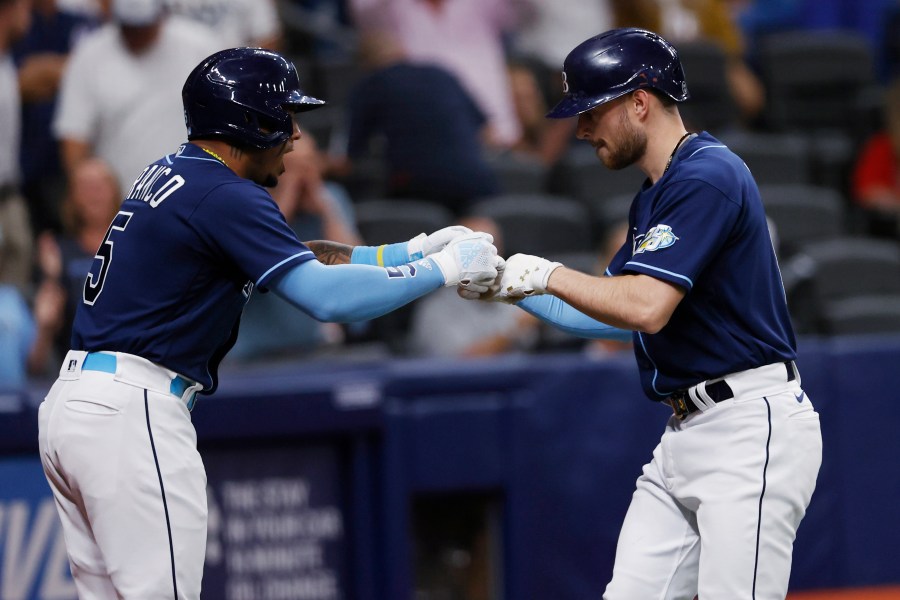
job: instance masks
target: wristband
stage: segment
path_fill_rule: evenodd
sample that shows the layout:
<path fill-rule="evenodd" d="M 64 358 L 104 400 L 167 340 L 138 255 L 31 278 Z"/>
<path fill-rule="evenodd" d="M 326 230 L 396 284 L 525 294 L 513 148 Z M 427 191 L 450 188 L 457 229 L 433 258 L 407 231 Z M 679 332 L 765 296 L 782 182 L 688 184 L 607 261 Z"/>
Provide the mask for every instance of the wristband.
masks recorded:
<path fill-rule="evenodd" d="M 381 267 L 392 266 L 399 266 L 410 262 L 408 255 L 407 246 L 408 242 L 399 242 L 401 243 L 388 244 L 377 246 L 357 246 L 353 248 L 351 255 L 351 264 L 364 264 Z"/>

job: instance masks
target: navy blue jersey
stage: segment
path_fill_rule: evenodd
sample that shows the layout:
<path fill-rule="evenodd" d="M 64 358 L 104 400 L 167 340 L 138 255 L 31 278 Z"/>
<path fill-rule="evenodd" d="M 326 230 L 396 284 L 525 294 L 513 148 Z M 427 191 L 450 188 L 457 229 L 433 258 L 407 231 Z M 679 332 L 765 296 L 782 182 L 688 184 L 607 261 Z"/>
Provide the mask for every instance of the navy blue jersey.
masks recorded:
<path fill-rule="evenodd" d="M 278 272 L 316 257 L 299 241 L 266 189 L 238 175 L 196 145 L 186 143 L 173 155 L 166 156 L 146 168 L 129 191 L 93 261 L 73 327 L 72 349 L 92 351 L 120 351 L 140 356 L 203 384 L 205 394 L 216 388 L 218 364 L 235 341 L 241 313 L 255 286 L 262 287 Z"/>
<path fill-rule="evenodd" d="M 683 144 L 668 170 L 653 186 L 647 181 L 632 203 L 629 219 L 629 238 L 610 263 L 609 274 L 641 273 L 682 286 L 687 293 L 664 328 L 656 334 L 634 333 L 634 345 L 644 391 L 650 398 L 658 400 L 701 381 L 768 364 L 796 358 L 796 343 L 786 304 L 783 286 L 757 185 L 742 160 L 709 134 L 703 133 Z"/>

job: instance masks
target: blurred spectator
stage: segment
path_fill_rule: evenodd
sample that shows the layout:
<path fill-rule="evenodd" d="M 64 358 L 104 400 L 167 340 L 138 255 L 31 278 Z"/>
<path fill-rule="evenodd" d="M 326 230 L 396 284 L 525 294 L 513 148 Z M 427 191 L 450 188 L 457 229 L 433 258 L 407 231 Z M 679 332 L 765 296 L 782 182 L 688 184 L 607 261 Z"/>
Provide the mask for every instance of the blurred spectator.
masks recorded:
<path fill-rule="evenodd" d="M 65 179 L 58 153 L 58 145 L 51 131 L 51 124 L 61 79 L 69 54 L 81 36 L 96 25 L 96 21 L 84 14 L 68 12 L 59 8 L 56 0 L 33 0 L 32 21 L 27 34 L 14 46 L 13 53 L 17 65 L 23 105 L 20 152 L 22 175 L 22 190 L 28 201 L 29 213 L 34 234 L 46 229 L 59 230 L 59 200 L 64 193 Z"/>
<path fill-rule="evenodd" d="M 209 27 L 219 36 L 222 48 L 247 46 L 279 50 L 282 45 L 282 33 L 277 10 L 274 0 L 164 0 L 170 14 L 177 15 L 202 23 Z"/>
<path fill-rule="evenodd" d="M 0 0 L 0 254 L 3 258 L 0 264 L 0 284 L 14 285 L 22 295 L 28 296 L 32 274 L 32 238 L 26 202 L 20 192 L 21 174 L 19 162 L 19 155 L 21 128 L 21 102 L 17 72 L 10 52 L 13 44 L 24 36 L 28 30 L 31 19 L 31 0 Z"/>
<path fill-rule="evenodd" d="M 279 13 L 285 29 L 288 45 L 293 52 L 318 59 L 351 59 L 355 49 L 357 33 L 352 23 L 347 4 L 348 0 L 282 0 L 279 6 Z"/>
<path fill-rule="evenodd" d="M 761 116 L 765 103 L 765 89 L 761 81 L 745 60 L 745 47 L 743 37 L 732 16 L 728 0 L 611 0 L 617 26 L 644 28 L 658 33 L 675 45 L 696 40 L 705 40 L 717 43 L 725 52 L 728 58 L 727 71 L 727 85 L 746 123 L 753 123 Z"/>
<path fill-rule="evenodd" d="M 513 352 L 526 352 L 535 348 L 538 340 L 538 320 L 514 306 L 499 302 L 469 302 L 459 298 L 455 288 L 445 288 L 417 301 L 414 305 L 410 331 L 410 347 L 412 355 L 436 357 L 471 357 L 495 355 Z M 496 222 L 486 217 L 469 217 L 461 220 L 459 224 L 493 235 L 498 250 L 502 255 L 502 233 Z"/>
<path fill-rule="evenodd" d="M 518 12 L 518 22 L 513 38 L 513 45 L 516 53 L 536 59 L 546 68 L 556 74 L 560 72 L 564 61 L 570 49 L 587 39 L 616 26 L 610 0 L 516 0 L 515 4 Z"/>
<path fill-rule="evenodd" d="M 769 34 L 795 29 L 801 27 L 801 18 L 806 0 L 730 0 L 733 19 L 740 30 L 745 44 L 744 54 L 750 64 L 758 66 L 758 47 L 761 41 Z"/>
<path fill-rule="evenodd" d="M 73 52 L 65 71 L 53 127 L 60 144 L 64 168 L 69 175 L 79 162 L 90 156 L 99 156 L 111 165 L 121 188 L 129 187 L 148 163 L 174 151 L 186 137 L 181 99 L 181 87 L 193 67 L 222 46 L 207 28 L 178 17 L 167 17 L 161 0 L 113 0 L 113 21 L 85 36 Z"/>
<path fill-rule="evenodd" d="M 26 382 L 28 354 L 35 336 L 35 323 L 21 294 L 15 286 L 0 283 L 0 390 L 13 389 L 21 386 Z"/>
<path fill-rule="evenodd" d="M 302 241 L 325 239 L 350 245 L 361 245 L 362 241 L 356 229 L 350 200 L 338 185 L 323 180 L 324 159 L 312 137 L 304 133 L 300 140 L 295 142 L 293 151 L 284 156 L 285 172 L 271 193 L 288 223 Z M 274 294 L 257 291 L 251 297 L 241 317 L 240 334 L 227 360 L 240 362 L 297 356 L 343 341 L 343 331 L 337 323 L 322 323 L 302 313 Z"/>
<path fill-rule="evenodd" d="M 529 65 L 521 62 L 510 62 L 509 72 L 515 110 L 523 134 L 511 150 L 536 158 L 548 167 L 554 165 L 569 146 L 574 135 L 576 123 L 576 119 L 547 119 L 545 115 L 547 111 L 547 104 L 534 71 Z"/>
<path fill-rule="evenodd" d="M 394 35 L 410 60 L 417 62 L 431 62 L 442 66 L 455 75 L 472 96 L 488 119 L 488 143 L 493 146 L 508 147 L 517 141 L 521 133 L 515 117 L 507 72 L 503 35 L 514 26 L 514 12 L 508 0 L 350 0 L 351 13 L 360 32 L 385 31 Z"/>
<path fill-rule="evenodd" d="M 879 235 L 900 236 L 900 78 L 896 78 L 885 92 L 884 109 L 884 128 L 869 138 L 862 147 L 857 157 L 853 172 L 852 191 L 854 201 L 868 213 L 872 232 Z"/>
<path fill-rule="evenodd" d="M 544 164 L 552 167 L 574 140 L 575 119 L 544 119 L 545 108 L 556 103 L 563 92 L 561 73 L 565 57 L 569 50 L 587 39 L 614 27 L 612 7 L 609 0 L 516 0 L 514 4 L 517 10 L 517 26 L 511 38 L 512 47 L 516 57 L 511 63 L 510 71 L 514 100 L 523 130 L 522 138 L 517 147 L 534 144 L 536 124 L 541 130 L 537 156 Z M 526 117 L 523 111 L 523 101 L 532 103 L 531 112 L 543 111 L 539 117 L 544 123 L 540 126 L 534 117 Z M 540 107 L 535 99 L 528 98 L 534 92 L 528 89 L 535 84 L 541 95 Z M 526 66 L 532 73 L 533 83 L 529 82 L 524 70 Z"/>
<path fill-rule="evenodd" d="M 85 279 L 95 255 L 113 218 L 118 211 L 122 196 L 116 179 L 107 163 L 98 158 L 89 158 L 78 164 L 73 171 L 68 192 L 61 206 L 63 233 L 56 235 L 46 231 L 39 236 L 37 247 L 41 282 L 35 302 L 35 311 L 39 327 L 38 344 L 44 349 L 32 359 L 32 372 L 39 372 L 47 365 L 56 365 L 70 347 L 71 329 L 76 309 L 82 298 Z M 51 307 L 57 305 L 58 320 L 53 320 Z"/>
<path fill-rule="evenodd" d="M 29 375 L 49 378 L 58 374 L 58 366 L 70 344 L 71 321 L 66 328 L 67 308 L 67 296 L 64 288 L 58 279 L 44 278 L 38 285 L 32 304 L 32 312 L 35 328 L 34 338 L 28 354 L 27 367 Z M 41 245 L 52 242 L 52 232 L 46 231 L 38 238 L 39 254 Z"/>
<path fill-rule="evenodd" d="M 81 14 L 100 22 L 108 20 L 111 12 L 111 4 L 112 0 L 57 0 L 60 10 L 71 13 Z"/>
<path fill-rule="evenodd" d="M 348 103 L 349 123 L 348 155 L 351 161 L 370 156 L 372 139 L 382 135 L 385 143 L 384 154 L 388 176 L 388 192 L 390 196 L 419 198 L 441 202 L 458 214 L 463 214 L 471 200 L 497 193 L 497 180 L 484 159 L 479 133 L 484 124 L 484 117 L 471 98 L 453 76 L 440 66 L 410 63 L 401 48 L 391 35 L 369 33 L 360 42 L 361 61 L 371 70 L 351 92 Z"/>

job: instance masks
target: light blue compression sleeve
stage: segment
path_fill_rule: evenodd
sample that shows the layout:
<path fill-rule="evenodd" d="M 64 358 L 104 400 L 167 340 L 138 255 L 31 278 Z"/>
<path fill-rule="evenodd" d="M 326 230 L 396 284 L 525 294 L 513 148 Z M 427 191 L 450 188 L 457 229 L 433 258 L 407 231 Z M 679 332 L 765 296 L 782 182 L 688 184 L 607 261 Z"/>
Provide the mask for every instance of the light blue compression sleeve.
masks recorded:
<path fill-rule="evenodd" d="M 388 244 L 380 246 L 355 246 L 352 251 L 351 256 L 351 264 L 362 264 L 383 267 L 398 267 L 412 261 L 408 254 L 408 242 L 399 242 L 401 243 Z M 421 255 L 412 259 L 422 258 Z"/>
<path fill-rule="evenodd" d="M 632 341 L 632 332 L 614 327 L 601 322 L 583 313 L 557 297 L 547 294 L 528 297 L 518 302 L 517 306 L 541 320 L 550 324 L 563 331 L 579 337 L 593 339 L 605 339 L 623 341 Z"/>
<path fill-rule="evenodd" d="M 269 286 L 275 293 L 317 320 L 325 322 L 347 322 L 367 320 L 381 316 L 443 285 L 443 274 L 431 259 L 397 267 L 382 268 L 359 264 L 325 265 L 316 260 L 310 260 L 295 266 L 276 278 Z"/>

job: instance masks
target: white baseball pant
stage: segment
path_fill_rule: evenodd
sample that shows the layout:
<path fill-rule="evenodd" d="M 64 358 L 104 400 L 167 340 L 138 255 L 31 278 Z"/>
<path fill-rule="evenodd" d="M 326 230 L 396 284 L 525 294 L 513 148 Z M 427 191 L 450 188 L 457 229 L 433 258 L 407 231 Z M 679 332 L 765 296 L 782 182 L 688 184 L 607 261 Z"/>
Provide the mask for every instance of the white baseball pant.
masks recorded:
<path fill-rule="evenodd" d="M 205 469 L 196 448 L 196 436 L 186 404 L 196 388 L 174 395 L 170 384 L 177 374 L 138 357 L 116 352 L 113 373 L 82 369 L 85 352 L 68 352 L 58 378 L 39 409 L 39 447 L 44 470 L 55 497 L 74 580 L 81 600 L 131 599 L 199 600 L 206 543 L 207 514 Z"/>
<path fill-rule="evenodd" d="M 603 600 L 692 600 L 697 594 L 701 600 L 784 600 L 787 592 L 793 544 L 798 526 L 811 499 L 821 461 L 822 443 L 818 416 L 798 380 L 787 381 L 785 366 L 780 363 L 725 376 L 735 396 L 681 419 L 672 416 L 654 453 L 639 479 L 620 533 L 613 576 Z"/>

